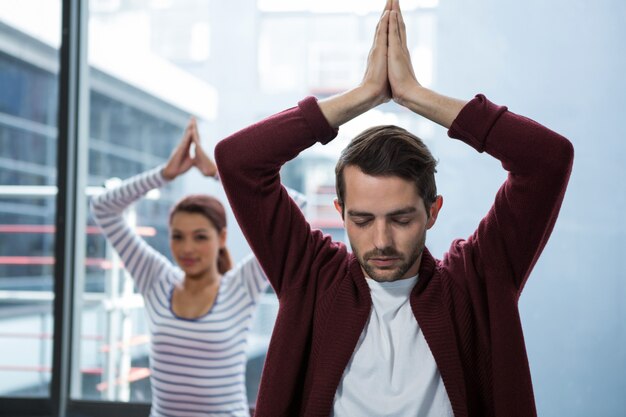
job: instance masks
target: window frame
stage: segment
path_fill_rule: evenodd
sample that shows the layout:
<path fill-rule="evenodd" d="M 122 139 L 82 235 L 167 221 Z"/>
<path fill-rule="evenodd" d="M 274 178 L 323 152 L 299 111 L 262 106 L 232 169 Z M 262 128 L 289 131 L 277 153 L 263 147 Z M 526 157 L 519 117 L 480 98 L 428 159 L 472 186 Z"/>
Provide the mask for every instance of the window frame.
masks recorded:
<path fill-rule="evenodd" d="M 44 398 L 12 397 L 0 397 L 0 416 L 47 416 L 51 417 L 76 416 L 104 417 L 119 413 L 129 417 L 148 416 L 150 404 L 73 400 L 71 389 L 73 379 L 80 378 L 77 353 L 78 343 L 74 330 L 80 328 L 80 317 L 74 313 L 78 304 L 77 295 L 84 277 L 85 233 L 87 215 L 84 203 L 84 193 L 88 169 L 89 77 L 87 50 L 88 1 L 78 0 L 61 0 L 62 13 L 58 79 L 59 91 L 58 103 L 57 188 L 55 221 L 54 280 L 52 371 L 50 383 L 49 396 Z"/>

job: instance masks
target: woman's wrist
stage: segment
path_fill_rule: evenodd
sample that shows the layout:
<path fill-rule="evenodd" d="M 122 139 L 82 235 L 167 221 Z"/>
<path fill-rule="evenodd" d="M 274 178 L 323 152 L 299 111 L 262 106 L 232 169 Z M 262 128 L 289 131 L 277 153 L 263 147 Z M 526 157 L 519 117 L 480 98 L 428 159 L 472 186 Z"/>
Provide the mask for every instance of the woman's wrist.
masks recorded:
<path fill-rule="evenodd" d="M 167 171 L 167 167 L 164 166 L 161 170 L 161 174 L 163 178 L 167 181 L 171 181 L 175 179 L 177 175 L 173 175 L 171 174 Z"/>

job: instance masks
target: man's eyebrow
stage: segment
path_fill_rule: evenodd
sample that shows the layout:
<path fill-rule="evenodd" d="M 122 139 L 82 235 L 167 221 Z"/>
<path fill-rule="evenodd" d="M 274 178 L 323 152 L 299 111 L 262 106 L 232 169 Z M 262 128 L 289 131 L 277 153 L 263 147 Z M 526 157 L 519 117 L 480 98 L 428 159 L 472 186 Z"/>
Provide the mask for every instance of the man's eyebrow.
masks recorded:
<path fill-rule="evenodd" d="M 401 209 L 393 211 L 394 212 L 387 213 L 387 216 L 396 216 L 410 214 L 417 212 L 417 210 L 415 207 L 411 206 L 412 207 L 408 207 Z"/>
<path fill-rule="evenodd" d="M 371 217 L 375 216 L 371 213 L 369 212 L 358 211 L 354 210 L 348 210 L 347 214 L 350 216 L 361 217 Z"/>

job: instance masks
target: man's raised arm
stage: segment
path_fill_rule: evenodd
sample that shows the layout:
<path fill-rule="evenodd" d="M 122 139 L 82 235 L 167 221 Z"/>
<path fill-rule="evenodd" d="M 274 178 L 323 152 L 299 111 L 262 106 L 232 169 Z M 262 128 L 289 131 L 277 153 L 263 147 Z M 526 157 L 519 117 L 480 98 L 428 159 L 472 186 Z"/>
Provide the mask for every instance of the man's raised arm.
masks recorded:
<path fill-rule="evenodd" d="M 340 248 L 318 232 L 312 232 L 301 212 L 281 185 L 279 171 L 283 164 L 297 156 L 300 152 L 318 142 L 325 144 L 334 138 L 340 125 L 383 102 L 390 100 L 390 93 L 387 76 L 387 35 L 391 4 L 389 0 L 377 27 L 374 43 L 371 49 L 363 82 L 357 88 L 318 103 L 312 96 L 303 100 L 296 107 L 288 109 L 242 130 L 221 141 L 216 147 L 215 156 L 221 180 L 234 213 L 243 232 L 279 297 L 285 289 L 307 284 L 301 280 L 308 276 L 307 269 L 316 256 L 332 257 Z"/>
<path fill-rule="evenodd" d="M 573 159 L 573 147 L 569 141 L 551 130 L 529 119 L 511 112 L 505 106 L 497 106 L 480 94 L 468 102 L 447 97 L 422 87 L 415 77 L 406 41 L 406 32 L 398 2 L 394 0 L 390 14 L 388 69 L 392 99 L 407 108 L 449 129 L 448 136 L 461 140 L 481 152 L 485 152 L 498 159 L 509 173 L 508 177 L 497 194 L 493 205 L 467 243 L 453 245 L 452 257 L 460 251 L 473 251 L 469 256 L 482 259 L 485 271 L 482 278 L 500 280 L 508 279 L 514 290 L 510 294 L 518 295 L 545 245 L 553 228 L 562 202 L 571 171 Z"/>

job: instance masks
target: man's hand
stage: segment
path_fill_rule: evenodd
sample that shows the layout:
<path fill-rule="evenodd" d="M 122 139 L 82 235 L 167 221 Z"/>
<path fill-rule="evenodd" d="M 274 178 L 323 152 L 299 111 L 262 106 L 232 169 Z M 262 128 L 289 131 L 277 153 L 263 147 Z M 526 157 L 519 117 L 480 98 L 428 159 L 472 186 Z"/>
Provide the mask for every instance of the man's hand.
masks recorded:
<path fill-rule="evenodd" d="M 398 0 L 392 0 L 389 22 L 388 45 L 388 75 L 392 98 L 395 102 L 426 118 L 443 126 L 449 128 L 467 101 L 447 97 L 421 86 L 416 78 L 407 44 L 406 27 L 403 20 Z"/>
<path fill-rule="evenodd" d="M 391 91 L 388 74 L 388 39 L 390 15 L 392 4 L 392 0 L 388 0 L 376 28 L 373 44 L 368 55 L 367 65 L 361 87 L 369 93 L 377 104 L 381 104 L 387 102 L 391 99 Z"/>
<path fill-rule="evenodd" d="M 331 126 L 337 127 L 375 107 L 390 100 L 391 96 L 387 68 L 387 60 L 389 20 L 392 4 L 392 0 L 387 0 L 385 8 L 377 26 L 372 47 L 369 54 L 365 74 L 363 80 L 359 86 L 346 92 L 319 102 L 320 108 L 322 112 Z"/>
<path fill-rule="evenodd" d="M 388 47 L 388 74 L 392 97 L 395 102 L 406 107 L 407 97 L 416 87 L 420 87 L 420 84 L 416 78 L 407 44 L 406 26 L 403 19 L 398 0 L 393 0 L 389 18 Z"/>

